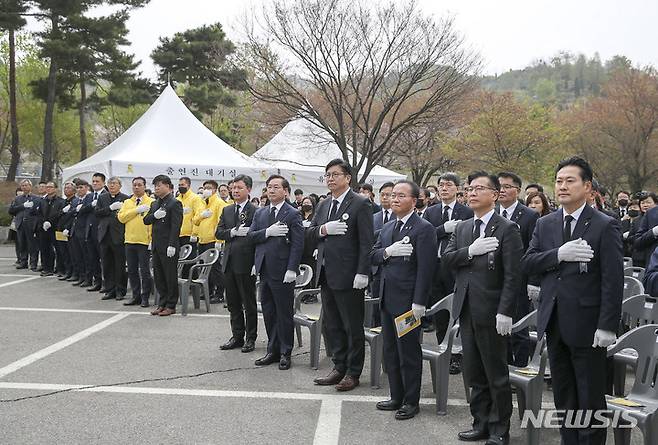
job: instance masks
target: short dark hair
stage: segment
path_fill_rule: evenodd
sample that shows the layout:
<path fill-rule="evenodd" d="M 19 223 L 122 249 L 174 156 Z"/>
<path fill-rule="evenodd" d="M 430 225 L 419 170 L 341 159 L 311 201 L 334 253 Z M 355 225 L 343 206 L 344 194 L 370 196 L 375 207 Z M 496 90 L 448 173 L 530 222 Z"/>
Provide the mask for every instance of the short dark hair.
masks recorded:
<path fill-rule="evenodd" d="M 402 180 L 398 180 L 395 184 L 395 185 L 404 184 L 408 184 L 411 188 L 412 193 L 412 197 L 416 199 L 419 199 L 420 191 L 420 189 L 418 185 L 414 182 L 409 180 L 403 179 Z"/>
<path fill-rule="evenodd" d="M 447 181 L 451 181 L 452 182 L 458 187 L 460 186 L 460 179 L 458 175 L 456 173 L 452 172 L 447 172 L 440 175 L 437 181 L 437 185 L 441 180 Z"/>
<path fill-rule="evenodd" d="M 367 183 L 363 183 L 359 184 L 359 189 L 361 189 L 369 191 L 369 192 L 374 194 L 373 186 L 371 184 Z"/>
<path fill-rule="evenodd" d="M 220 190 L 222 187 L 226 187 L 227 189 L 229 188 L 227 184 L 222 183 L 222 185 L 221 183 L 218 187 Z"/>
<path fill-rule="evenodd" d="M 43 185 L 41 184 L 46 185 L 47 185 L 47 182 L 45 181 L 40 181 L 39 180 L 38 185 Z"/>
<path fill-rule="evenodd" d="M 628 192 L 624 190 L 621 190 L 617 192 L 617 196 L 619 196 L 619 194 L 623 193 L 627 195 L 630 199 L 631 194 Z"/>
<path fill-rule="evenodd" d="M 81 186 L 89 186 L 89 184 L 86 180 L 79 178 L 78 178 L 76 183 L 76 187 Z"/>
<path fill-rule="evenodd" d="M 537 183 L 530 183 L 525 187 L 525 191 L 526 191 L 530 188 L 536 188 L 538 192 L 544 193 L 544 187 Z"/>
<path fill-rule="evenodd" d="M 170 188 L 174 188 L 171 180 L 168 175 L 161 174 L 160 175 L 156 175 L 152 181 L 152 185 L 156 185 L 160 183 L 164 184 L 170 187 Z"/>
<path fill-rule="evenodd" d="M 496 191 L 500 191 L 500 183 L 496 175 L 492 175 L 484 171 L 475 171 L 469 175 L 467 180 L 469 184 L 474 180 L 478 178 L 483 177 L 487 178 L 491 185 Z"/>
<path fill-rule="evenodd" d="M 294 191 L 294 195 L 302 195 L 304 194 L 303 190 L 298 188 Z"/>
<path fill-rule="evenodd" d="M 179 178 L 179 181 L 185 181 L 188 185 L 189 187 L 191 184 L 191 179 L 188 177 L 184 176 Z"/>
<path fill-rule="evenodd" d="M 146 184 L 146 179 L 144 177 L 138 176 L 139 177 L 134 177 L 132 180 L 133 184 L 136 180 L 141 180 L 145 186 Z"/>
<path fill-rule="evenodd" d="M 245 184 L 248 189 L 251 189 L 253 186 L 253 181 L 251 177 L 247 175 L 243 174 L 240 174 L 236 176 L 235 177 L 230 183 L 234 183 L 240 181 L 241 181 Z"/>
<path fill-rule="evenodd" d="M 103 182 L 107 181 L 106 180 L 106 175 L 100 172 L 96 172 L 92 175 L 92 179 L 94 177 L 98 177 L 102 179 Z"/>
<path fill-rule="evenodd" d="M 593 181 L 593 173 L 592 169 L 590 165 L 586 160 L 582 158 L 577 156 L 572 156 L 574 157 L 566 158 L 559 162 L 556 168 L 555 173 L 556 175 L 563 168 L 569 166 L 574 166 L 579 167 L 581 172 L 580 175 L 583 181 Z"/>
<path fill-rule="evenodd" d="M 344 160 L 339 158 L 337 158 L 332 160 L 327 164 L 325 168 L 325 172 L 329 170 L 332 167 L 337 166 L 342 170 L 345 175 L 349 175 L 352 176 L 352 168 L 350 164 Z"/>
<path fill-rule="evenodd" d="M 514 173 L 505 171 L 506 172 L 502 172 L 498 173 L 498 178 L 506 178 L 511 179 L 513 183 L 517 185 L 520 189 L 522 186 L 522 181 L 520 177 Z"/>
<path fill-rule="evenodd" d="M 218 189 L 218 183 L 214 180 L 210 179 L 212 180 L 207 180 L 203 182 L 203 186 L 207 185 L 207 184 L 214 188 L 214 189 Z"/>
<path fill-rule="evenodd" d="M 266 186 L 268 186 L 271 180 L 276 179 L 281 179 L 281 182 L 284 189 L 286 189 L 290 194 L 290 186 L 288 180 L 282 176 L 281 175 L 273 174 L 266 180 Z"/>
<path fill-rule="evenodd" d="M 645 200 L 651 197 L 654 202 L 654 203 L 658 204 L 658 196 L 656 193 L 652 192 L 641 192 L 643 193 L 638 196 L 638 204 L 640 204 Z"/>
<path fill-rule="evenodd" d="M 384 188 L 390 188 L 394 187 L 395 184 L 393 182 L 389 181 L 382 184 L 382 185 L 379 189 L 380 194 Z"/>

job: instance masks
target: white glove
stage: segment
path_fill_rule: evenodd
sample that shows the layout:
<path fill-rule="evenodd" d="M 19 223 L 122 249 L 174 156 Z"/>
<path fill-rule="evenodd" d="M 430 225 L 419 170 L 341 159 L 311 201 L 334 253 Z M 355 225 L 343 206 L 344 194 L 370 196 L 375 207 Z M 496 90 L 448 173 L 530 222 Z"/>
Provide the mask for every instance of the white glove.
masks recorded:
<path fill-rule="evenodd" d="M 48 231 L 51 227 L 51 223 L 47 221 L 45 221 L 42 226 L 44 231 Z"/>
<path fill-rule="evenodd" d="M 69 235 L 69 231 L 68 229 L 64 229 L 62 232 L 64 235 L 68 237 Z"/>
<path fill-rule="evenodd" d="M 468 247 L 468 255 L 471 257 L 483 255 L 496 250 L 499 245 L 499 240 L 495 237 L 482 237 L 477 239 Z"/>
<path fill-rule="evenodd" d="M 69 204 L 65 206 L 62 210 L 63 213 L 68 213 L 70 211 L 71 207 L 71 205 Z"/>
<path fill-rule="evenodd" d="M 393 257 L 400 256 L 405 257 L 411 255 L 413 251 L 413 245 L 409 243 L 404 243 L 401 241 L 397 241 L 389 246 L 385 249 L 385 253 L 387 257 Z"/>
<path fill-rule="evenodd" d="M 583 243 L 581 238 L 567 242 L 558 249 L 558 261 L 563 262 L 589 262 L 593 257 L 593 251 L 586 241 Z"/>
<path fill-rule="evenodd" d="M 153 250 L 152 249 L 152 243 L 149 243 L 148 248 L 149 251 Z"/>
<path fill-rule="evenodd" d="M 140 205 L 136 207 L 136 212 L 139 213 L 143 213 L 148 211 L 150 207 L 149 206 L 144 204 L 145 205 Z"/>
<path fill-rule="evenodd" d="M 537 301 L 539 297 L 540 289 L 540 287 L 528 284 L 527 287 L 527 292 L 529 299 L 533 301 Z"/>
<path fill-rule="evenodd" d="M 223 243 L 218 241 L 216 242 L 215 243 L 215 248 L 218 249 L 222 249 L 223 245 Z"/>
<path fill-rule="evenodd" d="M 368 276 L 366 275 L 360 274 L 356 274 L 353 283 L 353 288 L 356 289 L 363 289 L 367 287 L 368 283 Z"/>
<path fill-rule="evenodd" d="M 154 212 L 153 216 L 157 219 L 161 219 L 165 217 L 167 213 L 164 209 L 161 208 Z"/>
<path fill-rule="evenodd" d="M 302 223 L 303 227 L 306 228 L 310 227 L 311 223 L 311 221 L 305 220 L 303 220 Z"/>
<path fill-rule="evenodd" d="M 275 223 L 273 224 L 267 228 L 265 233 L 266 237 L 279 236 L 283 236 L 287 235 L 289 230 L 288 226 L 284 224 Z"/>
<path fill-rule="evenodd" d="M 202 218 L 208 218 L 212 216 L 212 211 L 208 209 L 205 209 L 201 214 Z"/>
<path fill-rule="evenodd" d="M 196 243 L 198 241 L 198 237 L 193 235 L 191 236 L 190 237 L 190 242 L 192 243 Z"/>
<path fill-rule="evenodd" d="M 252 266 L 251 272 L 251 276 L 256 276 L 256 270 L 255 266 L 256 265 Z"/>
<path fill-rule="evenodd" d="M 33 207 L 34 206 L 34 202 L 30 201 L 27 201 L 23 204 L 24 208 L 28 208 L 28 209 Z"/>
<path fill-rule="evenodd" d="M 623 233 L 623 238 L 625 241 L 628 237 L 630 232 L 628 231 L 627 231 Z"/>
<path fill-rule="evenodd" d="M 78 204 L 76 207 L 76 212 L 79 212 L 81 210 L 82 206 L 82 204 Z"/>
<path fill-rule="evenodd" d="M 312 254 L 313 258 L 316 260 L 317 260 L 318 254 L 318 249 L 314 249 L 313 253 Z"/>
<path fill-rule="evenodd" d="M 503 336 L 511 334 L 513 321 L 511 317 L 498 313 L 496 316 L 496 329 L 499 335 Z"/>
<path fill-rule="evenodd" d="M 96 207 L 97 205 L 97 199 L 95 200 L 93 200 L 92 203 L 91 202 L 92 207 Z"/>
<path fill-rule="evenodd" d="M 175 247 L 169 246 L 168 248 L 167 246 L 166 256 L 170 258 L 174 256 L 176 252 L 176 251 Z"/>
<path fill-rule="evenodd" d="M 291 283 L 296 281 L 297 274 L 295 271 L 287 270 L 283 279 L 283 283 Z"/>
<path fill-rule="evenodd" d="M 420 320 L 421 317 L 425 315 L 426 308 L 425 306 L 414 303 L 413 303 L 411 309 L 416 320 Z"/>
<path fill-rule="evenodd" d="M 654 237 L 658 237 L 658 226 L 656 226 L 652 228 L 652 234 L 653 232 Z"/>
<path fill-rule="evenodd" d="M 118 202 L 114 202 L 109 206 L 110 210 L 118 210 L 123 206 L 123 202 L 122 202 L 116 201 Z"/>
<path fill-rule="evenodd" d="M 250 228 L 242 225 L 240 225 L 240 226 L 232 228 L 230 232 L 232 238 L 233 237 L 243 237 L 247 236 L 248 233 Z"/>
<path fill-rule="evenodd" d="M 347 231 L 347 223 L 340 221 L 330 221 L 324 224 L 324 230 L 327 235 L 344 235 Z"/>
<path fill-rule="evenodd" d="M 615 332 L 598 329 L 595 332 L 594 339 L 592 347 L 602 347 L 606 348 L 612 344 L 616 341 L 616 336 Z"/>
<path fill-rule="evenodd" d="M 452 233 L 454 232 L 457 225 L 462 220 L 450 220 L 445 222 L 443 226 L 446 233 Z"/>
<path fill-rule="evenodd" d="M 184 207 L 183 210 L 183 214 L 185 215 L 191 213 L 191 208 L 187 207 Z"/>

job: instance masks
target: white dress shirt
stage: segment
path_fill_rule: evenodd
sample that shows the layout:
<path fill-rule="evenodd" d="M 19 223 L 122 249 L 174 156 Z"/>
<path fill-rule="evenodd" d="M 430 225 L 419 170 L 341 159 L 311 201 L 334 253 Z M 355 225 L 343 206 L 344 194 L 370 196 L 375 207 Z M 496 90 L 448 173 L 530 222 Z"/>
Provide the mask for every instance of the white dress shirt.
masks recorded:
<path fill-rule="evenodd" d="M 480 237 L 484 237 L 485 233 L 485 229 L 494 213 L 494 209 L 492 209 L 480 218 L 476 217 L 474 219 L 474 224 L 477 219 L 482 220 L 482 223 L 479 228 L 480 232 L 479 238 Z"/>

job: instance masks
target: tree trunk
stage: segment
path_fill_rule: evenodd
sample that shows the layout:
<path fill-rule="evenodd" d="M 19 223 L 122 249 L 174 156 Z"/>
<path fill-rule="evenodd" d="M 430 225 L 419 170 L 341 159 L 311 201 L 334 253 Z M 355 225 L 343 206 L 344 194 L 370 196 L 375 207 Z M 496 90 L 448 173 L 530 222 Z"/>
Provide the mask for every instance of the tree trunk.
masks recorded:
<path fill-rule="evenodd" d="M 84 78 L 81 77 L 80 86 L 80 91 L 81 95 L 79 105 L 79 120 L 80 142 L 80 162 L 88 157 L 87 135 L 85 123 L 86 95 L 86 88 Z"/>
<path fill-rule="evenodd" d="M 15 54 L 15 30 L 9 29 L 9 91 L 10 111 L 11 139 L 11 145 L 10 150 L 11 158 L 6 180 L 9 182 L 15 181 L 17 175 L 20 158 L 19 145 L 19 133 L 17 120 L 16 79 Z"/>
<path fill-rule="evenodd" d="M 50 61 L 50 65 L 47 83 L 47 97 L 44 124 L 44 142 L 42 162 L 42 166 L 41 181 L 47 181 L 52 180 L 53 176 L 54 161 L 53 144 L 53 123 L 56 97 L 57 75 L 57 61 L 51 56 Z M 57 17 L 52 17 L 52 28 L 51 32 L 54 36 L 58 31 Z"/>

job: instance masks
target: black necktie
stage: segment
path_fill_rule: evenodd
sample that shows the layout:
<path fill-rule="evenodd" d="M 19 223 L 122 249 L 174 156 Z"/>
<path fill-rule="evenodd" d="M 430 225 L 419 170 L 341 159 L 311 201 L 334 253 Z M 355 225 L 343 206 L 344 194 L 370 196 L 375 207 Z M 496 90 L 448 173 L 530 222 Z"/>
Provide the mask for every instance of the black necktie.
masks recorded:
<path fill-rule="evenodd" d="M 625 214 L 625 209 L 620 208 L 620 217 L 623 218 Z"/>
<path fill-rule="evenodd" d="M 571 215 L 566 215 L 565 218 L 565 223 L 563 232 L 564 236 L 564 241 L 565 243 L 569 241 L 571 241 L 572 233 L 571 228 L 571 224 L 574 219 Z"/>
<path fill-rule="evenodd" d="M 136 198 L 136 206 L 139 206 L 141 202 L 141 198 Z"/>
<path fill-rule="evenodd" d="M 95 192 L 94 191 L 93 200 L 97 200 L 98 194 L 99 193 Z"/>
<path fill-rule="evenodd" d="M 444 206 L 443 214 L 442 219 L 443 217 L 443 223 L 444 223 L 450 220 L 449 209 L 451 208 L 448 206 Z"/>
<path fill-rule="evenodd" d="M 394 230 L 393 237 L 392 236 L 393 242 L 394 242 L 398 241 L 402 239 L 401 232 L 402 227 L 403 225 L 403 221 L 401 220 L 397 220 Z"/>
<path fill-rule="evenodd" d="M 241 205 L 237 204 L 235 206 L 235 220 L 236 226 L 240 224 L 241 223 L 240 218 L 240 206 Z"/>
<path fill-rule="evenodd" d="M 508 219 L 508 214 L 505 208 L 504 210 L 503 208 L 502 215 L 505 219 Z"/>
<path fill-rule="evenodd" d="M 474 224 L 473 237 L 472 235 L 473 241 L 480 237 L 480 228 L 483 222 L 481 219 L 475 219 Z"/>
<path fill-rule="evenodd" d="M 271 207 L 271 209 L 269 217 L 269 225 L 271 225 L 275 223 L 276 221 L 276 207 Z"/>
<path fill-rule="evenodd" d="M 338 200 L 334 199 L 332 203 L 332 206 L 329 217 L 330 222 L 331 220 L 335 220 L 336 215 L 337 215 L 339 204 Z"/>
<path fill-rule="evenodd" d="M 390 217 L 389 210 L 385 210 L 384 213 L 384 224 L 388 223 L 390 219 Z"/>

